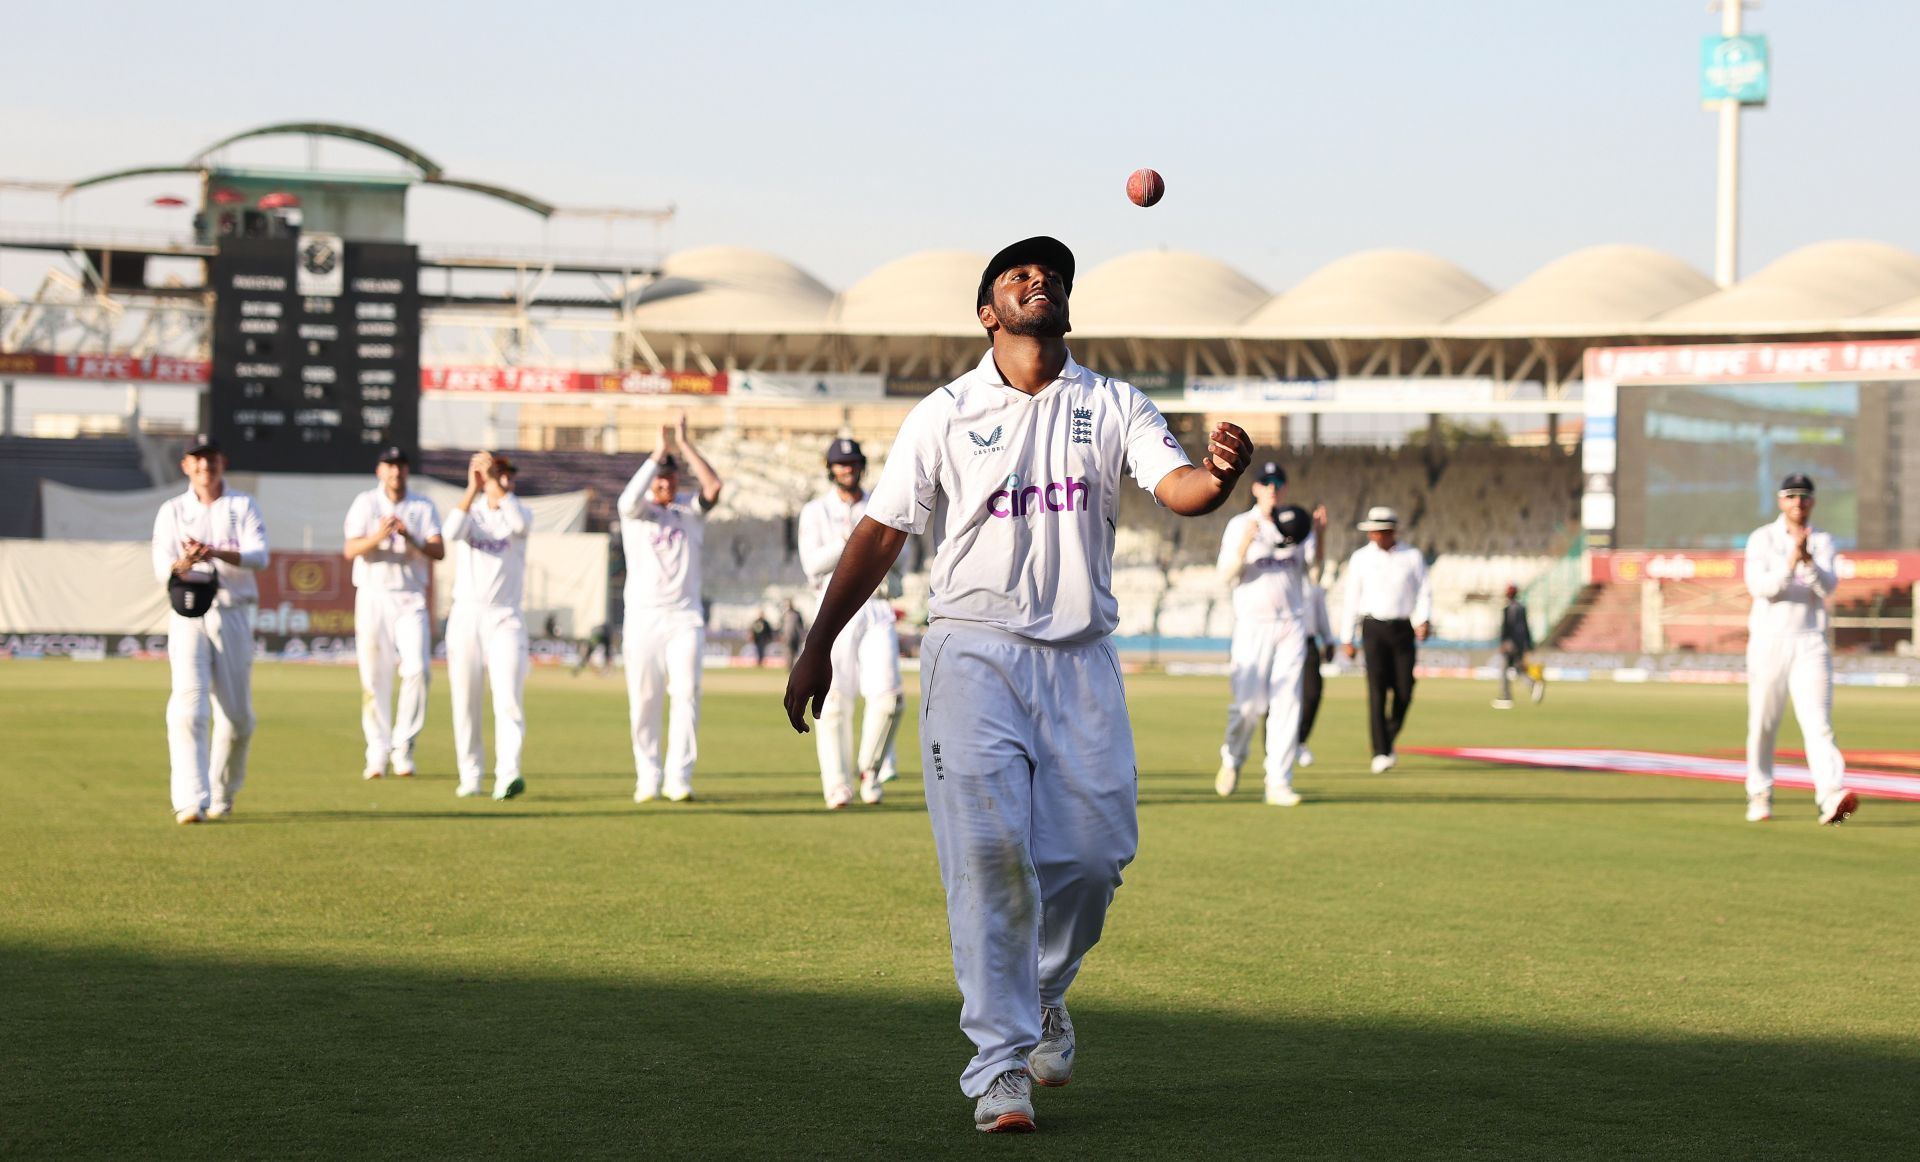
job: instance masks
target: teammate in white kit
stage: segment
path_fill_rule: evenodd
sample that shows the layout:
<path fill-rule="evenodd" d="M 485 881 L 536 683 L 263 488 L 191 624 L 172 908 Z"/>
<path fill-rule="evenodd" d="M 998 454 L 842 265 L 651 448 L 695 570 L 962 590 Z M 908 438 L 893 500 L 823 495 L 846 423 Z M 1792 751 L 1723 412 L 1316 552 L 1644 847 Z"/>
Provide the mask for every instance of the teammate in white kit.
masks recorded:
<path fill-rule="evenodd" d="M 785 694 L 788 719 L 802 733 L 809 704 L 817 720 L 832 686 L 829 647 L 885 577 L 909 535 L 933 529 L 929 629 L 922 645 L 922 750 L 926 794 L 946 895 L 963 1028 L 978 1050 L 960 1078 L 981 1131 L 1033 1130 L 1031 1084 L 1065 1085 L 1073 1070 L 1075 1035 L 1063 997 L 1102 929 L 1109 903 L 1137 846 L 1135 758 L 1117 655 L 1108 638 L 1118 621 L 1111 581 L 1118 493 L 1126 474 L 1177 514 L 1200 515 L 1222 504 L 1247 464 L 1249 440 L 1234 424 L 1214 428 L 1204 470 L 1193 467 L 1152 403 L 1136 389 L 1078 366 L 1064 342 L 1075 260 L 1063 244 L 1042 236 L 1013 244 L 994 257 L 981 277 L 976 313 L 993 344 L 976 368 L 925 398 L 909 415 L 834 574 Z"/>
<path fill-rule="evenodd" d="M 723 482 L 692 445 L 684 412 L 676 430 L 662 425 L 656 450 L 637 470 L 617 501 L 627 568 L 623 655 L 630 702 L 630 728 L 637 773 L 635 802 L 648 802 L 663 794 L 672 802 L 692 799 L 691 779 L 696 755 L 705 624 L 701 601 L 701 563 L 706 514 L 717 502 Z M 671 453 L 677 437 L 679 452 L 699 483 L 697 496 L 679 496 L 681 461 Z M 663 704 L 670 700 L 667 747 L 663 769 L 659 733 Z"/>
<path fill-rule="evenodd" d="M 252 630 L 258 592 L 253 572 L 267 565 L 269 552 L 263 520 L 251 496 L 228 489 L 224 484 L 225 457 L 216 443 L 203 435 L 184 453 L 180 467 L 190 484 L 185 493 L 166 502 L 155 517 L 151 556 L 157 580 L 168 583 L 173 609 L 169 616 L 168 645 L 172 690 L 166 712 L 171 772 L 171 799 L 177 822 L 186 824 L 227 817 L 245 780 L 250 741 L 255 728 L 250 689 L 254 642 Z"/>
<path fill-rule="evenodd" d="M 824 796 L 829 809 L 843 809 L 853 798 L 853 712 L 856 693 L 867 702 L 857 759 L 860 801 L 875 805 L 882 800 L 884 783 L 895 777 L 894 737 L 899 719 L 902 691 L 896 621 L 890 599 L 901 593 L 898 563 L 832 645 L 833 683 L 821 713 L 816 738 Z M 801 565 L 818 592 L 824 592 L 848 540 L 867 508 L 867 495 L 860 485 L 867 463 L 857 441 L 837 438 L 829 448 L 826 460 L 834 491 L 805 504 L 798 517 L 798 540 Z"/>
<path fill-rule="evenodd" d="M 1310 515 L 1298 505 L 1282 505 L 1287 479 L 1279 463 L 1265 462 L 1252 486 L 1254 506 L 1230 520 L 1224 529 L 1217 569 L 1231 589 L 1235 621 L 1230 648 L 1231 703 L 1215 789 L 1223 798 L 1233 795 L 1256 727 L 1265 722 L 1264 798 L 1270 806 L 1295 806 L 1301 801 L 1290 782 L 1299 751 L 1304 681 L 1311 625 L 1308 570 L 1320 564 L 1325 508 Z"/>
<path fill-rule="evenodd" d="M 1800 724 L 1821 824 L 1839 824 L 1858 810 L 1858 796 L 1844 787 L 1845 765 L 1831 726 L 1832 678 L 1827 601 L 1837 585 L 1834 544 L 1829 533 L 1812 528 L 1809 519 L 1815 504 L 1814 484 L 1806 475 L 1794 474 L 1783 479 L 1777 492 L 1781 518 L 1752 532 L 1745 548 L 1745 583 L 1753 598 L 1747 659 L 1749 694 L 1747 749 L 1748 821 L 1761 822 L 1771 818 L 1775 739 L 1788 696 Z"/>
<path fill-rule="evenodd" d="M 496 740 L 494 799 L 513 799 L 526 789 L 519 767 L 525 732 L 524 685 L 528 667 L 528 634 L 521 612 L 531 514 L 514 493 L 516 469 L 506 457 L 480 451 L 470 461 L 466 493 L 446 519 L 444 537 L 454 550 L 454 592 L 445 635 L 459 781 L 456 795 L 470 797 L 484 795 L 483 696 L 491 686 Z"/>
<path fill-rule="evenodd" d="M 379 486 L 355 497 L 345 521 L 345 556 L 354 561 L 356 649 L 363 696 L 362 719 L 366 748 L 363 778 L 379 779 L 390 764 L 395 777 L 411 777 L 415 769 L 414 747 L 425 722 L 431 658 L 431 623 L 427 600 L 430 564 L 445 557 L 439 514 L 430 500 L 408 490 L 410 459 L 402 449 L 390 446 L 382 453 L 377 469 Z M 401 678 L 397 706 L 393 704 L 393 680 L 396 664 Z"/>

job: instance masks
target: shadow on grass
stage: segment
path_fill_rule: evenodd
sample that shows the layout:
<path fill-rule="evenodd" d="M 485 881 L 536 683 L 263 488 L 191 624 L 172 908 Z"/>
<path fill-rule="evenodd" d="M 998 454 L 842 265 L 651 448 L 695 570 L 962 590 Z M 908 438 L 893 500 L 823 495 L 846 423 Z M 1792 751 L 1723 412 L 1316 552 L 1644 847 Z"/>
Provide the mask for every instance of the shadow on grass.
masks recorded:
<path fill-rule="evenodd" d="M 1011 1149 L 1090 1157 L 1416 1156 L 1595 1157 L 1912 1157 L 1920 1153 L 1920 1126 L 1910 1117 L 1916 1050 L 1888 1044 L 1621 1036 L 1300 1015 L 1075 1009 L 1083 1050 L 1073 1086 L 1037 1095 L 1041 1135 L 1026 1146 L 977 1136 L 954 1079 L 968 1052 L 956 1029 L 957 999 L 887 996 L 861 981 L 829 996 L 710 984 L 436 975 L 384 969 L 155 958 L 0 946 L 0 987 L 7 999 L 0 1049 L 0 1154 L 223 1156 L 632 1156 L 916 1157 Z"/>

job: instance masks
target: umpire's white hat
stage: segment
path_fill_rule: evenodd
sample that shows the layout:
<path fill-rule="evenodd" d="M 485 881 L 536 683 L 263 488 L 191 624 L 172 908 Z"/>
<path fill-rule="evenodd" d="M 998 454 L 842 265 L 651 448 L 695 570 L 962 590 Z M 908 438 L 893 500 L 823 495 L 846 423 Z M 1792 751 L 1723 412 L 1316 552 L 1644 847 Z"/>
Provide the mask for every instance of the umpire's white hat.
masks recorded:
<path fill-rule="evenodd" d="M 1393 508 L 1385 506 L 1375 506 L 1368 510 L 1367 517 L 1356 526 L 1358 531 L 1366 532 L 1379 531 L 1397 531 L 1401 520 Z"/>

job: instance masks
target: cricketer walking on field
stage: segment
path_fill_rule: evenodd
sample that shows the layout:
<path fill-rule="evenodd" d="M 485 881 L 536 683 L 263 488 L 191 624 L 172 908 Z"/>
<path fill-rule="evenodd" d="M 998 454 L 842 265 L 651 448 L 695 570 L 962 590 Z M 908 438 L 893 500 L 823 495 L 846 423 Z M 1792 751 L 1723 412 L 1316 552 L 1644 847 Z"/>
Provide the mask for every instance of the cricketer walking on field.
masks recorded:
<path fill-rule="evenodd" d="M 1839 824 L 1858 810 L 1858 796 L 1844 787 L 1845 763 L 1831 726 L 1832 676 L 1827 602 L 1837 584 L 1832 536 L 1810 525 L 1816 492 L 1810 477 L 1796 473 L 1783 479 L 1776 494 L 1781 517 L 1751 533 L 1745 549 L 1744 581 L 1753 599 L 1747 655 L 1749 702 L 1747 745 L 1747 820 L 1760 823 L 1771 818 L 1775 743 L 1779 724 L 1789 696 L 1801 729 L 1821 824 Z"/>
<path fill-rule="evenodd" d="M 454 590 L 446 631 L 447 658 L 459 783 L 455 794 L 465 798 L 484 794 L 483 697 L 491 686 L 496 742 L 494 798 L 504 800 L 520 795 L 526 787 L 519 768 L 525 733 L 524 690 L 530 643 L 521 610 L 532 514 L 513 492 L 517 470 L 507 457 L 480 451 L 470 460 L 466 492 L 446 519 L 444 536 L 454 551 Z"/>
<path fill-rule="evenodd" d="M 963 1029 L 977 1049 L 960 1078 L 980 1131 L 1033 1130 L 1032 1084 L 1065 1085 L 1073 1072 L 1077 1038 L 1063 1000 L 1086 955 L 1100 937 L 1109 904 L 1137 847 L 1137 771 L 1118 658 L 1109 637 L 1118 621 L 1111 580 L 1119 489 L 1126 474 L 1170 510 L 1189 517 L 1217 509 L 1246 467 L 1250 445 L 1244 430 L 1222 423 L 1211 432 L 1204 469 L 1194 467 L 1146 395 L 1076 364 L 1065 343 L 1075 259 L 1063 243 L 1042 236 L 1013 244 L 994 256 L 978 284 L 977 317 L 993 344 L 974 369 L 925 398 L 909 415 L 828 586 L 807 643 L 790 675 L 784 709 L 801 733 L 809 705 L 817 719 L 832 688 L 831 643 L 880 586 L 910 534 L 933 531 L 928 630 L 922 644 L 921 740 L 926 796 L 945 892 Z"/>
<path fill-rule="evenodd" d="M 171 800 L 177 823 L 186 824 L 227 817 L 246 778 L 249 748 L 255 725 L 250 686 L 254 650 L 253 627 L 258 591 L 253 572 L 267 565 L 269 553 L 263 519 L 252 497 L 225 487 L 225 456 L 214 441 L 201 435 L 183 456 L 179 466 L 190 484 L 185 493 L 168 501 L 157 513 L 151 543 L 155 577 L 169 586 L 168 652 L 172 688 L 166 711 L 171 773 Z"/>
<path fill-rule="evenodd" d="M 684 412 L 675 428 L 662 425 L 656 449 L 631 478 L 617 503 L 627 564 L 622 658 L 629 692 L 631 738 L 637 773 L 634 801 L 647 803 L 663 794 L 672 803 L 693 798 L 691 779 L 696 758 L 705 624 L 701 601 L 701 565 L 706 515 L 718 501 L 723 481 L 692 445 Z M 697 495 L 683 498 L 678 491 L 683 463 L 691 468 L 699 484 Z M 660 721 L 670 701 L 664 766 L 660 748 Z"/>
<path fill-rule="evenodd" d="M 898 564 L 832 644 L 833 683 L 817 723 L 816 743 L 825 800 L 830 810 L 843 808 L 854 798 L 853 778 L 857 763 L 860 800 L 869 805 L 882 801 L 884 784 L 895 777 L 894 737 L 898 725 L 902 696 L 896 619 L 890 600 L 902 592 Z M 807 503 L 798 516 L 798 546 L 802 567 L 817 591 L 824 592 L 850 536 L 865 513 L 868 501 L 860 482 L 867 463 L 857 441 L 836 438 L 828 449 L 826 464 L 834 490 Z M 856 694 L 867 701 L 858 751 L 854 751 L 853 712 Z"/>
<path fill-rule="evenodd" d="M 354 498 L 345 522 L 345 556 L 353 561 L 356 650 L 362 689 L 362 722 L 366 745 L 363 778 L 379 779 L 390 766 L 394 777 L 411 777 L 415 769 L 415 745 L 425 723 L 431 659 L 431 624 L 427 598 L 431 562 L 445 558 L 439 513 L 430 500 L 409 490 L 410 460 L 402 448 L 390 447 L 383 452 L 376 470 L 380 485 Z M 401 679 L 397 705 L 392 692 L 396 665 Z"/>
<path fill-rule="evenodd" d="M 1290 784 L 1301 744 L 1303 692 L 1312 629 L 1308 571 L 1319 564 L 1325 519 L 1324 507 L 1310 515 L 1298 505 L 1283 505 L 1287 476 L 1277 461 L 1264 463 L 1252 486 L 1254 505 L 1228 522 L 1223 532 L 1217 567 L 1223 581 L 1231 587 L 1234 627 L 1230 647 L 1230 707 L 1214 789 L 1224 798 L 1234 793 L 1256 729 L 1265 724 L 1264 799 L 1269 806 L 1297 806 L 1301 800 Z"/>

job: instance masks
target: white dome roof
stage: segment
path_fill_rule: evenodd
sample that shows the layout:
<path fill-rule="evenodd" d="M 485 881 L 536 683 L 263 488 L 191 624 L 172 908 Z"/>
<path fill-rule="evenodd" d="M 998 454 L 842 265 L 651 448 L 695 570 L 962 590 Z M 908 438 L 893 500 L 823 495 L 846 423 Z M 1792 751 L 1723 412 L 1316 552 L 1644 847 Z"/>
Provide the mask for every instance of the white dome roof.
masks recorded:
<path fill-rule="evenodd" d="M 1438 323 L 1490 298 L 1494 291 L 1462 268 L 1428 253 L 1380 248 L 1353 254 L 1327 264 L 1259 309 L 1245 322 L 1245 332 L 1252 336 L 1283 335 L 1305 330 L 1352 328 L 1387 328 Z"/>
<path fill-rule="evenodd" d="M 1713 281 L 1679 259 L 1651 248 L 1626 245 L 1606 245 L 1582 249 L 1546 265 L 1509 290 L 1456 317 L 1451 324 L 1464 329 L 1526 329 L 1563 330 L 1643 322 L 1683 304 L 1713 293 Z"/>
<path fill-rule="evenodd" d="M 834 328 L 850 334 L 981 335 L 974 308 L 980 276 L 989 256 L 965 250 L 928 250 L 884 264 L 844 291 L 833 305 Z"/>
<path fill-rule="evenodd" d="M 1076 333 L 1134 337 L 1202 331 L 1223 335 L 1235 333 L 1239 324 L 1271 298 L 1268 292 L 1232 267 L 1209 257 L 1183 251 L 1139 251 L 1119 257 L 1077 277 L 1071 296 L 1071 318 Z"/>
<path fill-rule="evenodd" d="M 825 323 L 833 298 L 832 291 L 806 272 L 771 253 L 740 247 L 706 247 L 679 252 L 664 260 L 659 277 L 638 286 L 632 315 L 645 330 L 711 333 L 817 330 Z"/>
<path fill-rule="evenodd" d="M 1738 284 L 1696 302 L 1689 303 L 1663 316 L 1662 322 L 1747 323 L 1772 324 L 1802 321 L 1816 323 L 1868 315 L 1920 295 L 1920 257 L 1899 247 L 1872 241 L 1839 240 L 1812 244 L 1792 251 Z"/>

